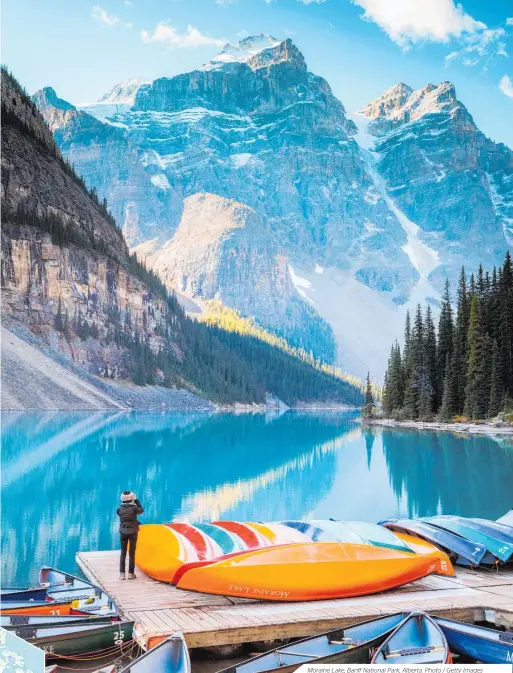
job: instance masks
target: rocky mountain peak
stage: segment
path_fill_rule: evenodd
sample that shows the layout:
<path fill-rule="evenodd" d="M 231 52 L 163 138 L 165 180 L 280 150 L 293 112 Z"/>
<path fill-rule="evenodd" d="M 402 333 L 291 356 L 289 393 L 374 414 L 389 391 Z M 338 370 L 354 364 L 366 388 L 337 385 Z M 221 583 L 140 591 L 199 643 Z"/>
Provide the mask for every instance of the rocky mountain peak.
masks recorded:
<path fill-rule="evenodd" d="M 133 104 L 137 92 L 141 86 L 150 82 L 139 79 L 128 79 L 115 85 L 110 91 L 99 98 L 97 103 L 126 104 Z"/>
<path fill-rule="evenodd" d="M 413 92 L 410 87 L 403 83 L 400 83 L 385 90 L 383 94 L 377 98 L 360 111 L 366 116 L 375 119 L 379 117 L 386 117 L 403 107 Z"/>
<path fill-rule="evenodd" d="M 60 110 L 76 110 L 75 106 L 65 100 L 58 97 L 55 91 L 52 87 L 46 87 L 39 90 L 32 97 L 37 106 L 41 111 L 49 106 Z"/>
<path fill-rule="evenodd" d="M 235 44 L 226 44 L 218 55 L 203 67 L 202 70 L 220 69 L 234 63 L 245 64 L 253 70 L 264 68 L 286 61 L 292 62 L 295 66 L 305 70 L 306 66 L 303 56 L 290 39 L 279 40 L 269 35 L 262 33 L 258 35 L 247 37 Z"/>
<path fill-rule="evenodd" d="M 451 82 L 443 82 L 437 85 L 429 84 L 420 89 L 414 90 L 402 83 L 388 89 L 384 93 L 361 110 L 363 114 L 371 119 L 376 120 L 372 127 L 373 132 L 378 134 L 392 130 L 395 126 L 415 121 L 427 115 L 432 114 L 444 113 L 453 116 L 457 113 L 468 122 L 473 120 L 461 102 L 457 100 L 455 88 Z"/>

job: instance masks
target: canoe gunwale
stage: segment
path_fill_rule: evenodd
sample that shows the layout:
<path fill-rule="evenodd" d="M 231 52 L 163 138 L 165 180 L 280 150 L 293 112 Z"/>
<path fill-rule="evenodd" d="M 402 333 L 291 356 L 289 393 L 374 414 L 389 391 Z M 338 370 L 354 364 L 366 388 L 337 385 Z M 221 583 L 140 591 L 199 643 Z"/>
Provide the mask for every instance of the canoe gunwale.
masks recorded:
<path fill-rule="evenodd" d="M 344 637 L 344 633 L 353 627 L 366 625 L 381 620 L 385 621 L 385 619 L 402 616 L 403 618 L 400 623 L 403 623 L 409 613 L 400 612 L 373 618 L 362 621 L 343 628 L 332 630 L 313 636 L 306 637 L 295 641 L 289 645 L 281 646 L 271 649 L 255 657 L 250 658 L 240 663 L 218 671 L 218 673 L 243 673 L 244 665 L 258 661 L 275 653 L 281 653 L 288 656 L 287 648 L 299 646 L 305 643 L 311 643 L 326 638 L 330 641 L 330 637 L 341 639 Z M 290 673 L 298 668 L 304 663 L 309 663 L 315 665 L 320 664 L 341 662 L 345 659 L 350 657 L 350 653 L 357 656 L 366 649 L 374 647 L 379 643 L 374 642 L 381 639 L 382 643 L 398 626 L 394 626 L 381 634 L 367 641 L 360 643 L 354 647 L 330 654 L 318 657 L 312 654 L 309 662 L 299 662 L 283 666 L 259 670 L 258 673 L 269 673 L 272 671 L 280 671 L 280 673 Z M 347 653 L 347 657 L 342 656 Z"/>

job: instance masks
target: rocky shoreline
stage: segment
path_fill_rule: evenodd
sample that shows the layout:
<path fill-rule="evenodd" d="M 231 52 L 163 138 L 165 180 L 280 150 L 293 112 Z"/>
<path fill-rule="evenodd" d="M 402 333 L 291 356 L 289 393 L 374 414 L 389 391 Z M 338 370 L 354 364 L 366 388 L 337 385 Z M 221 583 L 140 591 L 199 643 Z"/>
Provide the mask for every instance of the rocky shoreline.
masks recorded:
<path fill-rule="evenodd" d="M 421 431 L 450 432 L 479 435 L 491 435 L 496 436 L 500 435 L 513 436 L 513 425 L 502 421 L 481 423 L 461 422 L 448 423 L 433 421 L 434 422 L 406 421 L 398 421 L 391 419 L 383 419 L 376 418 L 372 419 L 362 419 L 362 425 L 374 425 L 395 428 L 403 428 Z"/>

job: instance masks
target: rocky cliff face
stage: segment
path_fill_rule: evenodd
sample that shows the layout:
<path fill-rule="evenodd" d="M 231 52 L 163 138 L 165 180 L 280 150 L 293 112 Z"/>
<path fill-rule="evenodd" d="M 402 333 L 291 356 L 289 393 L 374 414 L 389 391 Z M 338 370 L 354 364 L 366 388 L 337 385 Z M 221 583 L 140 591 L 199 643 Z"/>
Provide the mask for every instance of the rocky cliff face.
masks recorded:
<path fill-rule="evenodd" d="M 100 204 L 86 192 L 62 158 L 51 133 L 38 112 L 11 78 L 2 71 L 2 294 L 3 320 L 14 319 L 29 327 L 57 350 L 61 350 L 96 373 L 122 379 L 129 376 L 130 363 L 125 351 L 114 343 L 113 334 L 116 320 L 140 326 L 140 335 L 156 350 L 164 345 L 157 328 L 165 328 L 168 308 L 163 298 L 159 298 L 129 269 L 128 250 L 120 232 L 104 213 Z M 52 236 L 38 225 L 42 222 L 49 226 L 59 222 L 59 235 L 63 237 L 69 232 L 84 245 L 60 245 L 52 241 Z M 47 92 L 56 116 L 59 109 L 64 115 L 75 110 Z M 76 337 L 77 321 L 88 328 L 96 338 L 83 340 Z M 56 317 L 59 307 L 63 322 L 68 324 L 70 330 L 55 330 Z"/>
<path fill-rule="evenodd" d="M 101 197 L 106 197 L 130 245 L 155 252 L 150 262 L 166 272 L 168 281 L 197 296 L 222 294 L 224 300 L 264 325 L 297 323 L 293 342 L 301 342 L 318 327 L 320 315 L 333 329 L 339 363 L 362 376 L 369 365 L 379 375 L 387 359 L 386 345 L 401 333 L 405 310 L 419 301 L 436 303 L 446 273 L 453 279 L 462 261 L 472 271 L 480 261 L 488 265 L 502 261 L 505 247 L 513 244 L 513 190 L 511 150 L 488 140 L 480 131 L 448 82 L 414 91 L 404 83 L 395 86 L 355 115 L 348 115 L 325 80 L 308 71 L 303 55 L 292 42 L 261 35 L 225 47 L 217 57 L 198 70 L 138 87 L 132 108 L 89 106 L 63 116 L 53 130 L 59 147 Z M 185 239 L 182 226 L 191 196 L 209 194 L 247 206 L 260 224 L 195 246 L 189 230 Z M 227 241 L 241 236 L 247 249 L 260 250 L 252 279 L 246 279 L 229 253 Z M 202 222 L 212 221 L 211 200 L 194 201 L 194 222 L 203 237 Z M 289 280 L 276 271 L 276 251 L 288 258 Z M 50 121 L 59 114 L 43 91 L 42 111 Z M 305 299 L 311 315 L 307 322 L 296 306 Z M 390 334 L 379 334 L 372 328 L 377 320 Z M 229 286 L 244 282 L 244 296 Z M 263 300 L 258 287 L 266 287 L 267 300 Z M 262 230 L 270 243 L 261 247 Z M 211 272 L 203 272 L 207 256 Z M 325 352 L 324 336 L 318 350 Z"/>
<path fill-rule="evenodd" d="M 304 325 L 298 345 L 308 352 L 315 345 L 322 350 L 323 359 L 333 359 L 334 354 L 330 347 L 330 333 L 311 305 L 299 295 L 292 281 L 286 253 L 277 243 L 267 223 L 261 219 L 253 209 L 244 204 L 214 195 L 202 193 L 186 198 L 179 226 L 172 238 L 161 246 L 157 246 L 155 241 L 137 246 L 134 251 L 167 285 L 189 296 L 205 300 L 215 299 L 247 316 L 258 315 L 262 326 L 292 341 L 298 341 L 297 325 Z"/>
<path fill-rule="evenodd" d="M 480 132 L 467 109 L 457 98 L 454 86 L 447 81 L 437 86 L 431 84 L 415 91 L 402 84 L 392 88 L 361 111 L 370 121 L 367 131 L 375 137 L 374 151 L 380 176 L 384 179 L 388 193 L 409 218 L 420 227 L 422 240 L 440 254 L 440 264 L 431 272 L 431 279 L 439 289 L 447 274 L 453 279 L 463 263 L 473 271 L 478 263 L 491 267 L 499 261 L 508 245 L 513 242 L 513 152 L 503 145 L 494 143 Z"/>

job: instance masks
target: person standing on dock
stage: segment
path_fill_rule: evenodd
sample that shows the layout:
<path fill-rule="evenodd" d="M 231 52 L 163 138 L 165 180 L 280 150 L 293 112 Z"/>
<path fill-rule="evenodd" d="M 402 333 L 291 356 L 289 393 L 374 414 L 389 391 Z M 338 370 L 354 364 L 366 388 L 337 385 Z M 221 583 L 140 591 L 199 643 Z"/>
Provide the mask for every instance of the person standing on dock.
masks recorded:
<path fill-rule="evenodd" d="M 137 542 L 139 522 L 136 516 L 143 513 L 144 509 L 134 493 L 126 489 L 121 495 L 121 503 L 116 512 L 120 519 L 120 540 L 121 544 L 120 565 L 120 579 L 125 580 L 125 572 L 127 549 L 129 550 L 129 564 L 128 579 L 136 579 L 135 570 L 135 554 Z"/>

